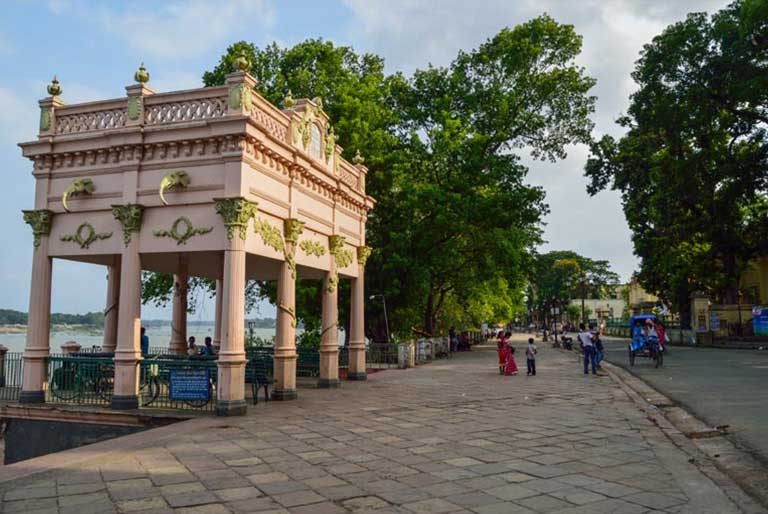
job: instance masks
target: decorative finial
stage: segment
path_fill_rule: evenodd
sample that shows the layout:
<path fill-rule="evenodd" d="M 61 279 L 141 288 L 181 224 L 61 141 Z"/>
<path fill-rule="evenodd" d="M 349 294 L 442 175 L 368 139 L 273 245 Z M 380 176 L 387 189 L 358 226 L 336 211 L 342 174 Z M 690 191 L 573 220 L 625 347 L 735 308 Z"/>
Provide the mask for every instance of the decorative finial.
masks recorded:
<path fill-rule="evenodd" d="M 134 78 L 136 82 L 142 84 L 147 83 L 150 79 L 150 74 L 147 72 L 143 62 L 142 62 L 138 70 L 135 74 Z"/>
<path fill-rule="evenodd" d="M 283 104 L 286 109 L 292 110 L 296 103 L 295 99 L 292 97 L 292 93 L 289 89 L 288 92 L 283 101 Z"/>
<path fill-rule="evenodd" d="M 353 163 L 358 166 L 363 164 L 365 161 L 364 157 L 361 155 L 359 149 L 356 152 L 355 156 L 353 158 Z"/>
<path fill-rule="evenodd" d="M 241 51 L 240 55 L 235 59 L 234 64 L 236 68 L 242 72 L 246 72 L 250 70 L 250 62 L 246 56 L 244 51 Z"/>
<path fill-rule="evenodd" d="M 62 89 L 56 75 L 54 75 L 52 82 L 47 86 L 47 90 L 50 95 L 54 97 L 60 96 L 62 93 Z"/>

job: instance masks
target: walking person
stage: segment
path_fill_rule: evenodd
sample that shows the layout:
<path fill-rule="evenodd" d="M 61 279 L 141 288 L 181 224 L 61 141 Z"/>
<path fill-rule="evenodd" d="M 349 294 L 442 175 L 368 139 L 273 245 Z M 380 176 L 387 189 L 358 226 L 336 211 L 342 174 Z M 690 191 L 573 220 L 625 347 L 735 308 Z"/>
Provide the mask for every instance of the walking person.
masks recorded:
<path fill-rule="evenodd" d="M 498 335 L 497 348 L 498 360 L 499 374 L 503 375 L 505 370 L 506 362 L 506 338 L 504 332 L 500 331 Z"/>
<path fill-rule="evenodd" d="M 452 353 L 458 351 L 459 341 L 455 328 L 456 327 L 450 327 L 449 331 L 449 335 L 451 350 Z"/>
<path fill-rule="evenodd" d="M 528 345 L 526 349 L 527 365 L 527 376 L 536 376 L 536 359 L 537 349 L 534 343 L 534 339 L 529 337 L 528 341 Z"/>
<path fill-rule="evenodd" d="M 584 374 L 589 374 L 589 365 L 591 362 L 592 368 L 592 374 L 597 375 L 597 370 L 596 353 L 592 335 L 586 328 L 585 324 L 581 323 L 579 326 L 580 330 L 578 337 L 579 342 L 584 354 L 583 362 L 584 370 Z"/>
<path fill-rule="evenodd" d="M 514 357 L 514 352 L 515 350 L 510 341 L 511 336 L 511 332 L 507 331 L 505 334 L 505 363 L 504 374 L 508 376 L 517 375 L 518 369 Z"/>

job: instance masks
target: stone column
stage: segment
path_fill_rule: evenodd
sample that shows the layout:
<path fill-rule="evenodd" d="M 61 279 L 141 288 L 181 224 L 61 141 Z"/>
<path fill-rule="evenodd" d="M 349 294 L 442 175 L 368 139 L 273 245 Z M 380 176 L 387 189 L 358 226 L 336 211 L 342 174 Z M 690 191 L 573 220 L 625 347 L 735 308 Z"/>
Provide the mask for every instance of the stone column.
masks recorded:
<path fill-rule="evenodd" d="M 244 324 L 246 264 L 245 243 L 247 233 L 248 221 L 255 217 L 257 204 L 240 197 L 216 200 L 216 210 L 222 217 L 227 230 L 228 243 L 224 255 L 221 319 L 221 345 L 218 361 L 217 402 L 216 415 L 241 415 L 246 413 L 245 390 L 245 371 Z"/>
<path fill-rule="evenodd" d="M 170 352 L 174 354 L 187 354 L 187 325 L 188 279 L 188 261 L 186 255 L 180 254 L 178 258 L 178 273 L 174 275 L 174 286 L 171 334 L 171 338 L 169 346 Z"/>
<path fill-rule="evenodd" d="M 215 317 L 214 327 L 213 344 L 217 352 L 220 349 L 222 336 L 221 333 L 221 326 L 223 298 L 223 255 L 222 253 L 218 269 L 216 284 L 216 294 Z"/>
<path fill-rule="evenodd" d="M 222 333 L 221 335 L 222 319 L 223 297 L 223 287 L 224 282 L 223 279 L 216 279 L 216 297 L 215 314 L 214 331 L 213 346 L 216 348 L 217 352 L 221 345 Z"/>
<path fill-rule="evenodd" d="M 121 266 L 120 265 L 120 255 L 113 256 L 113 264 L 108 267 L 108 278 L 104 326 L 104 332 L 102 348 L 104 352 L 114 352 L 117 344 L 117 327 L 119 303 Z"/>
<path fill-rule="evenodd" d="M 295 298 L 295 280 L 287 263 L 283 262 L 280 266 L 278 281 L 278 297 L 274 362 L 274 373 L 275 383 L 272 398 L 276 400 L 291 400 L 297 398 L 296 385 L 296 343 L 295 339 L 296 327 Z"/>
<path fill-rule="evenodd" d="M 364 286 L 364 280 L 365 264 L 370 253 L 370 248 L 363 246 L 358 248 L 358 277 L 352 279 L 351 288 L 350 331 L 348 380 L 366 380 L 367 376 L 366 369 L 366 358 L 364 328 L 364 309 L 365 305 Z"/>
<path fill-rule="evenodd" d="M 336 270 L 335 259 L 331 258 L 331 269 L 324 276 L 322 296 L 322 311 L 320 355 L 320 375 L 318 383 L 318 388 L 332 388 L 339 387 L 338 360 L 338 276 Z"/>
<path fill-rule="evenodd" d="M 284 252 L 285 260 L 281 263 L 278 278 L 278 293 L 277 320 L 274 359 L 274 374 L 275 382 L 272 398 L 280 401 L 297 399 L 296 384 L 296 324 L 297 320 L 295 306 L 295 283 L 297 276 L 294 257 L 299 236 L 303 229 L 303 223 L 298 220 L 289 218 L 284 221 Z"/>
<path fill-rule="evenodd" d="M 115 365 L 114 390 L 111 405 L 112 409 L 125 410 L 138 408 L 138 394 L 139 382 L 138 363 L 141 358 L 140 345 L 140 322 L 141 264 L 139 250 L 139 231 L 144 207 L 138 204 L 112 205 L 114 217 L 122 224 L 124 247 L 121 258 L 120 286 L 118 314 L 118 336 L 114 359 Z"/>
<path fill-rule="evenodd" d="M 44 209 L 24 211 L 24 221 L 32 227 L 34 239 L 34 247 L 26 344 L 24 353 L 23 380 L 19 403 L 41 403 L 45 401 L 45 387 L 47 374 L 46 360 L 49 355 L 49 337 L 52 267 L 52 261 L 48 253 L 48 242 L 51 226 L 52 212 Z"/>

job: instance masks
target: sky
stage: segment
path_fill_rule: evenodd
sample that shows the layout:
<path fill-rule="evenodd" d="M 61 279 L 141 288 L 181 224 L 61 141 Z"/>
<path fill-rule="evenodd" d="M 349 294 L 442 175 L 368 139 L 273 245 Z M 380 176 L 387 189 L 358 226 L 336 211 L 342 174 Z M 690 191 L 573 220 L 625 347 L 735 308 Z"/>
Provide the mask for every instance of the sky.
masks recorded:
<path fill-rule="evenodd" d="M 592 92 L 597 98 L 595 135 L 622 135 L 614 120 L 625 111 L 634 86 L 630 74 L 643 46 L 668 25 L 695 11 L 714 12 L 728 3 L 721 0 L 479 0 L 297 0 L 282 2 L 275 0 L 189 0 L 102 2 L 71 0 L 28 1 L 5 0 L 0 21 L 0 174 L 2 181 L 0 208 L 0 307 L 27 311 L 32 257 L 32 230 L 23 223 L 20 210 L 33 207 L 32 163 L 22 158 L 17 142 L 35 140 L 39 115 L 37 101 L 46 96 L 45 87 L 56 73 L 63 88 L 62 100 L 72 103 L 122 97 L 141 61 L 151 74 L 150 86 L 160 92 L 201 86 L 201 74 L 214 66 L 229 44 L 243 39 L 261 47 L 274 41 L 284 46 L 319 37 L 384 57 L 388 72 L 412 73 L 416 69 L 449 64 L 459 51 L 475 48 L 503 28 L 514 26 L 546 12 L 559 22 L 572 24 L 583 37 L 583 50 L 577 61 L 598 82 Z M 583 167 L 589 151 L 583 146 L 574 146 L 563 161 L 548 163 L 525 160 L 531 170 L 527 181 L 545 188 L 551 213 L 545 218 L 543 250 L 572 250 L 594 259 L 607 259 L 625 281 L 638 268 L 618 195 L 613 191 L 587 196 Z M 104 267 L 54 260 L 52 311 L 73 313 L 104 310 L 107 278 Z M 143 318 L 170 318 L 170 308 L 142 307 Z M 212 319 L 211 301 L 202 299 L 194 319 Z M 271 316 L 275 309 L 263 304 L 253 315 Z"/>

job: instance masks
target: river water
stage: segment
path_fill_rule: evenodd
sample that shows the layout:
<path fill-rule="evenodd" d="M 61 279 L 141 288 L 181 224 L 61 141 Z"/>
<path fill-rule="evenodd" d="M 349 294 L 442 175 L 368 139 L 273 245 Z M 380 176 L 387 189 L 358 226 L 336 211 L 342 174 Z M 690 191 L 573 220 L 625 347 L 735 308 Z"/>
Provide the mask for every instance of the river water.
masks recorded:
<path fill-rule="evenodd" d="M 51 353 L 60 353 L 62 343 L 74 340 L 81 345 L 83 349 L 101 345 L 103 341 L 103 333 L 100 329 L 91 331 L 58 329 L 50 333 L 50 339 Z M 150 339 L 150 347 L 167 347 L 170 340 L 171 332 L 170 324 L 163 326 L 148 326 L 146 332 Z M 26 339 L 26 333 L 0 333 L 0 343 L 9 349 L 9 352 L 23 352 Z M 187 327 L 187 336 L 195 336 L 197 344 L 201 346 L 206 336 L 213 336 L 214 324 L 195 324 Z M 254 336 L 269 341 L 273 340 L 275 333 L 275 328 L 256 328 L 252 330 Z M 339 335 L 339 342 L 344 343 L 344 333 L 340 330 Z M 246 327 L 245 333 L 248 337 L 249 331 Z"/>

